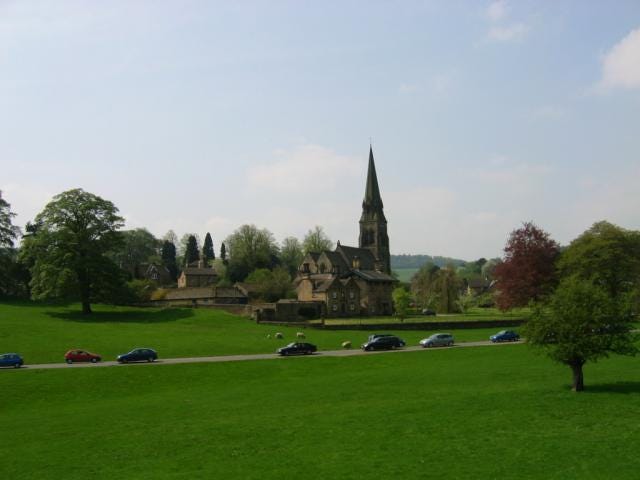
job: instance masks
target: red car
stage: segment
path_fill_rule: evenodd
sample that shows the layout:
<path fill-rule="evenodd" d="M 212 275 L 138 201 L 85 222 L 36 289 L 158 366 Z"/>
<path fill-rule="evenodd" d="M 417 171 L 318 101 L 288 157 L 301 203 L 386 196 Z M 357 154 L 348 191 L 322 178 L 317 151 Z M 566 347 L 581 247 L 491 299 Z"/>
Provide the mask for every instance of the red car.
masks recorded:
<path fill-rule="evenodd" d="M 66 362 L 70 364 L 74 362 L 90 362 L 95 363 L 101 361 L 101 357 L 98 355 L 87 351 L 81 350 L 71 350 L 66 353 L 64 357 Z"/>

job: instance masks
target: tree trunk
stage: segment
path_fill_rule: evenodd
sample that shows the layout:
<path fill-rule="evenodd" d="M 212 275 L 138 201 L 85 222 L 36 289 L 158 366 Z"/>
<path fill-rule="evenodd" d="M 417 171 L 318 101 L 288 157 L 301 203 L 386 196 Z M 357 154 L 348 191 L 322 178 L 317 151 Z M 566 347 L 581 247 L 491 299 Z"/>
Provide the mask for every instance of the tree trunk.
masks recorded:
<path fill-rule="evenodd" d="M 82 313 L 85 314 L 90 314 L 93 312 L 92 311 L 89 300 L 83 298 L 82 301 Z"/>
<path fill-rule="evenodd" d="M 572 370 L 573 375 L 573 379 L 572 390 L 576 392 L 584 391 L 583 367 L 584 362 L 578 361 L 574 361 L 569 364 Z"/>

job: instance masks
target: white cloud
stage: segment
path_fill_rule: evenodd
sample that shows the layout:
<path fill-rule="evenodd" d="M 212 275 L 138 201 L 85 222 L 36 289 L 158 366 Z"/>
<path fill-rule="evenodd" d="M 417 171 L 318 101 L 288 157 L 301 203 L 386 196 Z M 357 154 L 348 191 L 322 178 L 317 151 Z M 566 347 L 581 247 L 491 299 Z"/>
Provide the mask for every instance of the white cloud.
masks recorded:
<path fill-rule="evenodd" d="M 247 172 L 247 185 L 251 189 L 269 190 L 282 193 L 303 193 L 317 190 L 324 192 L 334 191 L 341 184 L 350 184 L 352 180 L 361 176 L 364 163 L 363 159 L 338 154 L 330 149 L 315 145 L 305 145 L 290 151 L 276 151 L 277 161 L 252 167 Z"/>
<path fill-rule="evenodd" d="M 600 87 L 605 89 L 618 88 L 628 88 L 626 89 L 640 88 L 640 27 L 628 33 L 628 35 L 615 45 L 606 53 L 602 61 L 602 78 L 600 83 Z"/>
<path fill-rule="evenodd" d="M 523 23 L 519 22 L 504 26 L 494 26 L 489 29 L 487 36 L 490 40 L 500 42 L 516 41 L 524 37 L 530 29 L 530 27 Z"/>
<path fill-rule="evenodd" d="M 486 16 L 490 21 L 495 22 L 502 20 L 507 16 L 508 9 L 507 2 L 503 0 L 497 0 L 490 4 L 486 11 Z"/>

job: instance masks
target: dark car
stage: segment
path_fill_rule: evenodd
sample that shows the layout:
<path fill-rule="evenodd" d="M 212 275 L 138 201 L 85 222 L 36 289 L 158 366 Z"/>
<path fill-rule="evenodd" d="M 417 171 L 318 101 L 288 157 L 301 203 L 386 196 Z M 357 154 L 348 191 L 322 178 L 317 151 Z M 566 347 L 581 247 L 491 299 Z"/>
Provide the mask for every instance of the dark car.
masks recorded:
<path fill-rule="evenodd" d="M 490 339 L 493 343 L 509 341 L 517 341 L 521 338 L 519 336 L 516 332 L 509 330 L 503 330 L 494 335 L 490 336 Z"/>
<path fill-rule="evenodd" d="M 391 337 L 395 335 L 389 334 L 372 334 L 370 335 L 369 336 L 367 342 L 370 342 L 378 338 L 385 337 Z"/>
<path fill-rule="evenodd" d="M 139 361 L 145 361 L 152 362 L 158 359 L 157 352 L 152 349 L 148 348 L 137 348 L 125 354 L 119 355 L 116 360 L 120 363 L 125 363 Z"/>
<path fill-rule="evenodd" d="M 384 335 L 367 342 L 360 347 L 365 351 L 380 350 L 387 350 L 404 347 L 406 343 L 398 337 L 390 335 Z"/>
<path fill-rule="evenodd" d="M 90 362 L 95 363 L 101 361 L 101 356 L 84 350 L 71 350 L 66 353 L 64 357 L 66 362 L 70 364 L 74 362 Z"/>
<path fill-rule="evenodd" d="M 278 349 L 277 353 L 283 356 L 294 355 L 311 354 L 317 351 L 317 347 L 313 344 L 307 343 L 294 342 L 287 345 Z"/>
<path fill-rule="evenodd" d="M 15 353 L 8 353 L 0 355 L 0 367 L 9 367 L 20 368 L 24 363 L 22 358 L 19 354 Z"/>

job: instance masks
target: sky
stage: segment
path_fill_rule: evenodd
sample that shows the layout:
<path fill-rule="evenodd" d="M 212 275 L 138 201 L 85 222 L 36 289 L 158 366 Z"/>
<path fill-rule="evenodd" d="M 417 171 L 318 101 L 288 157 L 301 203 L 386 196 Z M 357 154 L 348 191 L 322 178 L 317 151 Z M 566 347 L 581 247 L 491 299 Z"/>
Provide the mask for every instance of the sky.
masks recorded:
<path fill-rule="evenodd" d="M 114 202 L 130 228 L 145 227 L 160 238 L 171 228 L 178 234 L 211 232 L 215 247 L 243 223 L 269 229 L 279 241 L 290 235 L 302 238 L 308 230 L 320 224 L 334 242 L 356 246 L 370 142 L 373 148 L 393 254 L 431 254 L 471 260 L 499 256 L 511 230 L 530 220 L 565 245 L 597 221 L 604 219 L 630 229 L 640 229 L 640 3 L 636 1 L 322 1 L 148 1 L 0 0 L 0 188 L 21 226 L 35 217 L 55 194 L 78 187 Z"/>

